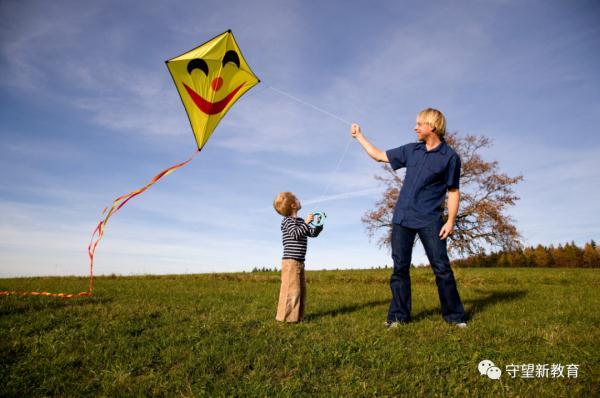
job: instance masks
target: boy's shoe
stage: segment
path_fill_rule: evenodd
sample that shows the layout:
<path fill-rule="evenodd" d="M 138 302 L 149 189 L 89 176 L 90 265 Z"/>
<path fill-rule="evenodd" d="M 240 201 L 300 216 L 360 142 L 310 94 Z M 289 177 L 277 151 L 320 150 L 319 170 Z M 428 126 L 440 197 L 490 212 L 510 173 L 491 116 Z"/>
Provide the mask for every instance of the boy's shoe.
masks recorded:
<path fill-rule="evenodd" d="M 454 325 L 459 328 L 467 328 L 467 323 L 463 322 L 458 322 L 460 323 L 455 323 Z"/>

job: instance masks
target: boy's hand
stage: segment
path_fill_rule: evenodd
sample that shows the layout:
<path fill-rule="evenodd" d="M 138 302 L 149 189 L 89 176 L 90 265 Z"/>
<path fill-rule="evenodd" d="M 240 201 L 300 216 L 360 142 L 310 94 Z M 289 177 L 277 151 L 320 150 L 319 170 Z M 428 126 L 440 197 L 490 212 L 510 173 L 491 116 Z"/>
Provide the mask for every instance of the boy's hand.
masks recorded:
<path fill-rule="evenodd" d="M 313 220 L 314 219 L 314 215 L 311 213 L 309 213 L 305 219 L 305 223 L 308 224 L 310 224 Z"/>
<path fill-rule="evenodd" d="M 452 234 L 454 226 L 454 222 L 448 221 L 442 227 L 440 231 L 439 236 L 441 240 L 445 240 L 448 236 Z"/>
<path fill-rule="evenodd" d="M 362 133 L 358 124 L 354 123 L 351 126 L 351 134 L 353 138 L 358 138 Z"/>

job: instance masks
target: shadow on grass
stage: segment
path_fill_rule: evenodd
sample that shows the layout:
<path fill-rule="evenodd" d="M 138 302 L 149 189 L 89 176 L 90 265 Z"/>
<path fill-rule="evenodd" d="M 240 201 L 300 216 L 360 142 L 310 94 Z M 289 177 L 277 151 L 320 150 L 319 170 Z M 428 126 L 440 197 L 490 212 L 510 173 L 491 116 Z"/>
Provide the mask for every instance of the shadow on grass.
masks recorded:
<path fill-rule="evenodd" d="M 520 299 L 527 294 L 527 290 L 519 290 L 515 291 L 485 291 L 487 292 L 477 291 L 486 295 L 485 297 L 473 299 L 463 300 L 467 321 L 471 320 L 478 312 L 482 312 L 486 307 L 494 304 L 516 300 Z M 366 308 L 389 304 L 390 299 L 385 300 L 371 301 L 370 302 L 348 305 L 330 310 L 307 314 L 306 319 L 308 321 L 324 317 L 332 316 L 332 317 L 357 311 Z M 441 311 L 438 305 L 437 307 L 419 312 L 412 317 L 413 322 L 421 320 L 433 316 L 441 316 Z M 387 314 L 387 310 L 382 316 Z"/>
<path fill-rule="evenodd" d="M 96 296 L 70 299 L 57 298 L 53 297 L 33 297 L 11 296 L 0 298 L 0 317 L 21 314 L 43 311 L 55 310 L 63 308 L 111 303 L 112 299 L 108 298 Z"/>
<path fill-rule="evenodd" d="M 466 321 L 470 320 L 478 313 L 483 311 L 488 306 L 503 302 L 506 302 L 521 299 L 527 294 L 527 290 L 518 290 L 514 291 L 485 291 L 487 292 L 477 291 L 488 295 L 485 297 L 473 299 L 463 300 L 463 304 L 465 308 L 465 315 Z M 441 311 L 439 307 L 422 311 L 418 313 L 413 317 L 413 321 L 421 320 L 429 317 L 435 315 L 441 316 Z"/>
<path fill-rule="evenodd" d="M 364 303 L 354 304 L 350 305 L 346 305 L 341 307 L 330 310 L 309 314 L 305 317 L 307 321 L 314 320 L 318 318 L 331 316 L 332 317 L 357 311 L 365 308 L 374 307 L 390 303 L 389 300 L 379 300 L 377 301 L 372 301 Z"/>

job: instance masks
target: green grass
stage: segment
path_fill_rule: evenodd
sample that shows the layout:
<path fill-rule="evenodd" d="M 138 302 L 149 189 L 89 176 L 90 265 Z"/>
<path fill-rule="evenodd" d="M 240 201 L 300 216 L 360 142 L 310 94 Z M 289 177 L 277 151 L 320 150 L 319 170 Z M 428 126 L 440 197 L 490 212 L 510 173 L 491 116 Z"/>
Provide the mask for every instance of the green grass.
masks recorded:
<path fill-rule="evenodd" d="M 280 276 L 275 272 L 181 276 L 96 277 L 94 297 L 68 300 L 43 297 L 0 297 L 0 396 L 414 396 L 494 396 L 517 397 L 542 396 L 599 396 L 600 271 L 585 269 L 455 269 L 459 290 L 470 318 L 469 328 L 463 331 L 442 322 L 434 277 L 429 269 L 412 270 L 414 323 L 390 331 L 383 328 L 390 296 L 388 284 L 390 270 L 317 271 L 308 273 L 307 322 L 291 326 L 274 321 Z M 504 367 L 510 364 L 580 364 L 578 378 L 546 379 L 511 379 Z M 76 292 L 86 288 L 86 278 L 0 279 L 0 290 L 38 290 Z M 478 375 L 477 365 L 482 358 L 494 361 L 503 371 L 501 381 Z"/>

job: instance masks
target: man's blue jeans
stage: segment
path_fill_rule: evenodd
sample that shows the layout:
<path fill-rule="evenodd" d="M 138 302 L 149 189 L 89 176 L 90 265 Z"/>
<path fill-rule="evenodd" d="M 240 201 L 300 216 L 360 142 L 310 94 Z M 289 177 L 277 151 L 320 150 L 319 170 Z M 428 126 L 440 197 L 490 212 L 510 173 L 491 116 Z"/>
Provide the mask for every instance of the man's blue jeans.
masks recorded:
<path fill-rule="evenodd" d="M 458 291 L 447 253 L 446 240 L 439 239 L 439 233 L 442 227 L 442 220 L 440 219 L 425 227 L 416 229 L 408 228 L 398 224 L 393 224 L 392 235 L 392 256 L 394 264 L 393 272 L 390 281 L 392 296 L 388 314 L 388 321 L 409 322 L 411 310 L 411 282 L 409 273 L 414 242 L 417 234 L 421 240 L 435 276 L 441 305 L 442 316 L 445 321 L 452 323 L 459 323 L 465 321 L 464 309 Z"/>

